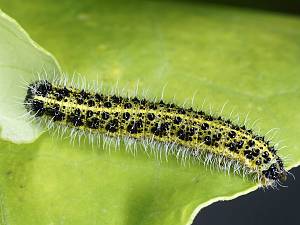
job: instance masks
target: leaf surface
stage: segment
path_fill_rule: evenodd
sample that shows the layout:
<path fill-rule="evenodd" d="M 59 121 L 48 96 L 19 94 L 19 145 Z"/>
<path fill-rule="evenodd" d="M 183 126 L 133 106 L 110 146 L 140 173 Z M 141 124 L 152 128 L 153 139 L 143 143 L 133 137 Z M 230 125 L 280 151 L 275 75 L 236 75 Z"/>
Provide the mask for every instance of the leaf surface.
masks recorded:
<path fill-rule="evenodd" d="M 26 92 L 26 83 L 34 79 L 38 73 L 47 72 L 51 67 L 51 71 L 58 70 L 58 65 L 53 57 L 34 42 L 30 38 L 26 32 L 12 19 L 0 11 L 0 93 L 0 124 L 1 130 L 0 137 L 15 142 L 29 142 L 36 138 L 41 134 L 42 130 L 32 125 L 25 121 L 23 116 L 25 113 L 22 103 Z"/>

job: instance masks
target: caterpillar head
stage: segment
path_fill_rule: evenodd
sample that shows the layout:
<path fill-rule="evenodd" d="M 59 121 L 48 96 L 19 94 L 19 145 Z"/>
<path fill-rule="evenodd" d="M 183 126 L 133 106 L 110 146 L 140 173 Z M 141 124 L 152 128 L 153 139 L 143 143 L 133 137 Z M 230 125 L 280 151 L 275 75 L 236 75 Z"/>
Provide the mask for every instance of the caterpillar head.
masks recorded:
<path fill-rule="evenodd" d="M 282 183 L 284 183 L 287 179 L 287 172 L 284 168 L 284 166 L 282 161 L 278 156 L 276 159 L 276 162 L 271 164 L 268 169 L 262 171 L 263 175 L 266 180 L 275 181 Z"/>

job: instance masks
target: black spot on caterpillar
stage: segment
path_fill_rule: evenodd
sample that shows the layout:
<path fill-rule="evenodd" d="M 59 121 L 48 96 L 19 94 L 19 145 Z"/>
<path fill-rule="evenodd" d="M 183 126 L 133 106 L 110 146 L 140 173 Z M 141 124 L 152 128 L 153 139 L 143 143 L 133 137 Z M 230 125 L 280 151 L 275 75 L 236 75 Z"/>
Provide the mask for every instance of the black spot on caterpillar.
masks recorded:
<path fill-rule="evenodd" d="M 45 79 L 31 83 L 28 87 L 24 103 L 25 107 L 34 117 L 43 119 L 49 123 L 53 123 L 88 133 L 102 134 L 117 138 L 129 138 L 140 141 L 148 141 L 161 143 L 167 146 L 173 146 L 172 150 L 177 154 L 180 149 L 184 149 L 185 154 L 197 158 L 204 156 L 204 161 L 217 164 L 228 171 L 232 165 L 234 171 L 241 169 L 255 179 L 263 186 L 269 185 L 273 186 L 286 180 L 287 172 L 284 167 L 282 159 L 277 154 L 276 148 L 264 137 L 256 134 L 244 126 L 235 125 L 229 120 L 225 120 L 221 116 L 217 117 L 208 114 L 202 111 L 197 111 L 191 108 L 184 108 L 172 103 L 167 103 L 162 100 L 158 101 L 151 101 L 134 97 L 125 97 L 94 92 L 90 92 L 58 83 L 51 83 Z M 214 162 L 211 158 L 215 157 Z"/>

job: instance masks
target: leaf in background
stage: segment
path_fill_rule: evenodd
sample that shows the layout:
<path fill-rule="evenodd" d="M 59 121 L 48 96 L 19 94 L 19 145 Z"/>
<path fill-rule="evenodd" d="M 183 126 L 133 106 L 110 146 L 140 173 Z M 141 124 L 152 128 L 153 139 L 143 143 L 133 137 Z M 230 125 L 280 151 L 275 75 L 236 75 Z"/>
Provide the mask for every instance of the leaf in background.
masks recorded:
<path fill-rule="evenodd" d="M 176 103 L 182 103 L 196 92 L 194 106 L 200 106 L 206 97 L 206 109 L 212 104 L 216 113 L 228 99 L 230 107 L 223 113 L 228 116 L 233 106 L 239 114 L 250 112 L 251 121 L 257 118 L 261 119 L 258 124 L 263 133 L 274 127 L 282 128 L 275 140 L 285 139 L 288 148 L 279 152 L 283 155 L 289 155 L 292 160 L 288 165 L 290 167 L 298 165 L 300 160 L 299 143 L 298 139 L 300 119 L 299 112 L 300 108 L 299 99 L 300 66 L 298 62 L 300 55 L 300 19 L 295 16 L 211 5 L 193 2 L 149 1 L 60 1 L 59 5 L 49 0 L 32 1 L 21 6 L 19 1 L 1 1 L 1 7 L 20 22 L 36 41 L 56 56 L 64 70 L 70 73 L 76 71 L 82 73 L 89 80 L 94 80 L 99 72 L 105 85 L 114 86 L 118 80 L 121 87 L 132 90 L 139 79 L 140 90 L 148 90 L 149 97 L 160 97 L 163 87 L 167 84 L 164 95 L 165 100 L 170 100 L 176 92 Z M 116 152 L 112 146 L 111 151 L 99 149 L 91 149 L 90 145 L 73 146 L 66 140 L 51 139 L 46 133 L 36 142 L 26 145 L 17 145 L 6 142 L 1 142 L 0 155 L 0 186 L 2 190 L 2 213 L 8 224 L 122 224 L 126 225 L 163 224 L 181 225 L 190 223 L 199 209 L 219 199 L 230 199 L 255 189 L 256 185 L 237 176 L 227 176 L 216 170 L 210 171 L 201 165 L 182 166 L 177 162 L 175 157 L 169 156 L 168 162 L 160 162 L 153 157 L 149 157 L 140 149 L 135 157 L 125 152 L 124 147 Z"/>
<path fill-rule="evenodd" d="M 35 76 L 36 78 L 38 72 L 58 70 L 57 64 L 51 55 L 44 50 L 31 40 L 27 33 L 13 20 L 0 11 L 0 116 L 1 138 L 13 141 L 18 143 L 23 142 L 30 142 L 38 137 L 42 131 L 38 128 L 29 124 L 20 117 L 26 113 L 22 104 L 26 91 L 26 89 L 19 88 L 24 85 L 24 81 L 31 81 Z"/>

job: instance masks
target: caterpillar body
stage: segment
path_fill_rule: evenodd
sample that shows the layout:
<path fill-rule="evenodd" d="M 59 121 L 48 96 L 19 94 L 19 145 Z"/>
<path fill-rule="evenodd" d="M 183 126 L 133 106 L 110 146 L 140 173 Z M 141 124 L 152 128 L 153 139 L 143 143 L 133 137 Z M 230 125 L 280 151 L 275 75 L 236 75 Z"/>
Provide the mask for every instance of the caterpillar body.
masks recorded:
<path fill-rule="evenodd" d="M 82 89 L 57 82 L 50 82 L 45 79 L 36 81 L 28 85 L 24 105 L 28 112 L 35 118 L 40 119 L 69 128 L 88 133 L 101 134 L 115 138 L 128 138 L 140 141 L 145 141 L 159 143 L 171 146 L 174 153 L 180 149 L 185 149 L 186 154 L 196 158 L 204 155 L 206 160 L 208 156 L 217 158 L 217 164 L 227 170 L 232 165 L 238 165 L 232 169 L 242 168 L 262 186 L 273 186 L 286 180 L 287 172 L 284 167 L 282 159 L 277 154 L 277 149 L 264 137 L 256 134 L 244 126 L 239 126 L 228 120 L 189 108 L 180 107 L 173 103 L 167 103 L 163 101 L 151 101 L 143 98 L 104 94 L 93 91 L 89 92 Z"/>

